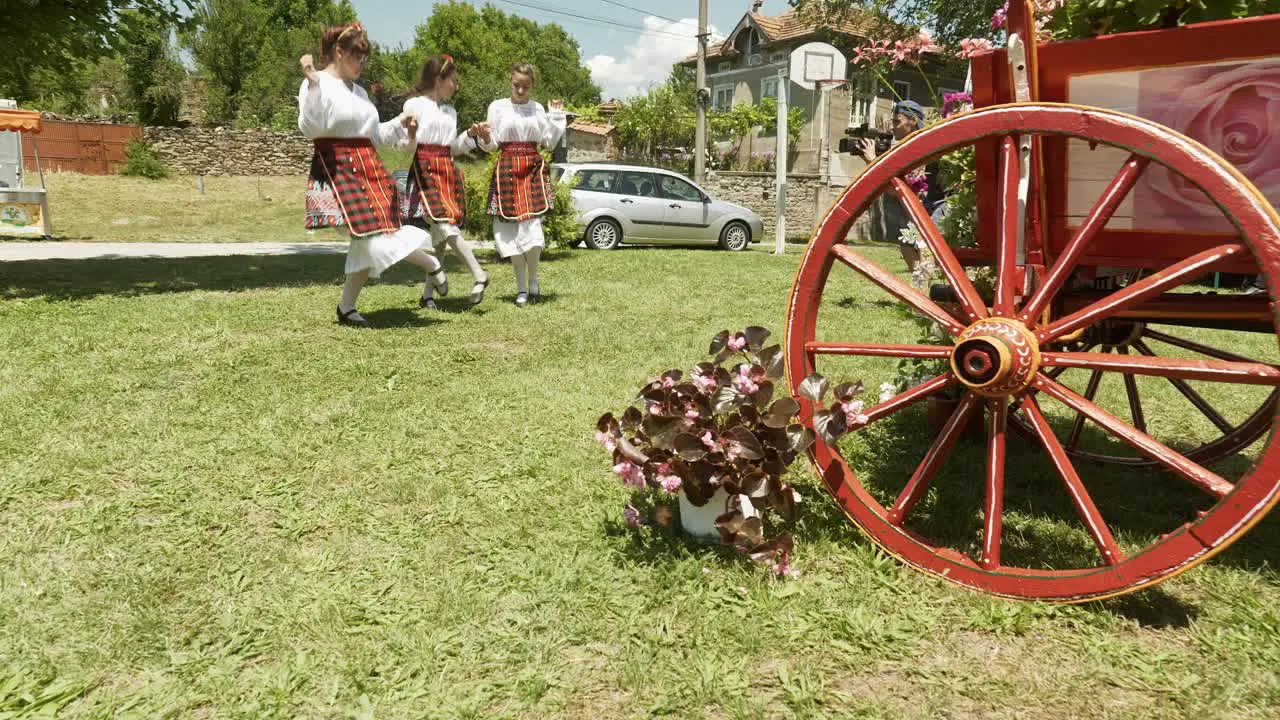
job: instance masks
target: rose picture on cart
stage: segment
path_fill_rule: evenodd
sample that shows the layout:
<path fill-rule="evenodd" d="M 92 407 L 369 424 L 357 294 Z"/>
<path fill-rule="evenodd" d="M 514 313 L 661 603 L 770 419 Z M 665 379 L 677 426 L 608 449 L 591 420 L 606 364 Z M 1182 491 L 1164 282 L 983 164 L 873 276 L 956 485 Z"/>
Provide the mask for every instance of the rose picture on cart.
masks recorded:
<path fill-rule="evenodd" d="M 1264 60 L 1154 69 L 1139 72 L 1137 114 L 1167 126 L 1197 140 L 1228 160 L 1257 186 L 1273 205 L 1280 203 L 1280 123 L 1280 59 L 1272 58 Z M 1145 229 L 1231 233 L 1234 229 L 1203 192 L 1162 166 L 1149 169 L 1135 189 L 1135 225 Z"/>

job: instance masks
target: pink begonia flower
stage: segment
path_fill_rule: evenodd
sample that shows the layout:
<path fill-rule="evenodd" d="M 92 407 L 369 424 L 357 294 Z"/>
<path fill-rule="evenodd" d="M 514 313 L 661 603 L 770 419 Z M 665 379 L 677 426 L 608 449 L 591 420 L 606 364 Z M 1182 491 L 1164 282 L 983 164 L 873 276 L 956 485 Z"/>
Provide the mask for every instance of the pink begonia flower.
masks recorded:
<path fill-rule="evenodd" d="M 604 445 L 605 448 L 610 452 L 616 451 L 617 445 L 617 440 L 615 436 L 609 433 L 597 431 L 596 436 L 596 440 Z"/>
<path fill-rule="evenodd" d="M 705 431 L 700 439 L 710 452 L 718 451 L 719 447 L 712 434 L 710 431 Z"/>
<path fill-rule="evenodd" d="M 637 529 L 646 523 L 643 517 L 633 506 L 627 505 L 624 508 L 624 518 L 626 522 L 632 529 Z"/>
<path fill-rule="evenodd" d="M 709 395 L 714 393 L 717 387 L 717 382 L 713 376 L 705 375 L 694 375 L 692 379 L 692 383 L 699 392 L 705 395 Z"/>
<path fill-rule="evenodd" d="M 677 493 L 682 487 L 682 479 L 678 476 L 674 474 L 669 463 L 662 463 L 657 470 L 657 481 L 667 493 L 673 494 Z"/>
<path fill-rule="evenodd" d="M 676 383 L 674 379 L 668 376 L 661 377 L 661 386 L 665 389 L 669 389 L 674 387 Z"/>
<path fill-rule="evenodd" d="M 978 38 L 967 38 L 960 41 L 961 49 L 959 56 L 962 58 L 969 59 L 982 54 L 993 51 L 993 45 L 989 40 Z"/>
<path fill-rule="evenodd" d="M 691 405 L 687 407 L 685 414 L 685 418 L 689 420 L 698 420 L 701 416 L 701 411 L 695 406 Z"/>
<path fill-rule="evenodd" d="M 727 343 L 728 349 L 734 352 L 741 352 L 747 345 L 747 339 L 741 335 L 730 337 Z"/>
<path fill-rule="evenodd" d="M 864 405 L 863 401 L 853 401 L 844 406 L 846 425 L 851 428 L 859 427 L 868 423 L 870 418 L 863 413 Z"/>
<path fill-rule="evenodd" d="M 621 478 L 626 486 L 638 489 L 645 487 L 645 477 L 642 469 L 629 461 L 624 461 L 613 467 L 613 472 Z"/>
<path fill-rule="evenodd" d="M 909 187 L 918 195 L 925 196 L 928 191 L 928 179 L 926 173 L 922 170 L 918 170 L 907 175 L 905 179 Z"/>
<path fill-rule="evenodd" d="M 1003 7 L 997 10 L 993 15 L 991 19 L 991 31 L 997 31 L 1004 28 L 1007 20 L 1009 8 L 1009 4 L 1007 1 Z"/>
<path fill-rule="evenodd" d="M 733 381 L 734 387 L 744 394 L 751 395 L 759 391 L 759 386 L 756 381 L 752 378 L 751 367 L 744 365 L 739 370 L 738 375 L 734 376 Z"/>
<path fill-rule="evenodd" d="M 800 572 L 792 567 L 789 561 L 789 553 L 783 551 L 780 555 L 777 561 L 772 568 L 773 573 L 778 577 L 790 577 L 792 578 L 800 576 Z"/>

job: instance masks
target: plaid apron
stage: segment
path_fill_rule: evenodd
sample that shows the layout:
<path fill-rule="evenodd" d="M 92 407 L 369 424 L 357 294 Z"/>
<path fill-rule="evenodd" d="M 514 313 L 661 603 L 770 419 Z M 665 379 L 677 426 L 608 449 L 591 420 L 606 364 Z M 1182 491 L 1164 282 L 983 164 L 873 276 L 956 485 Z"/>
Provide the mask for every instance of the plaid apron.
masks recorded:
<path fill-rule="evenodd" d="M 538 151 L 536 143 L 528 142 L 500 144 L 501 153 L 495 168 L 490 188 L 488 214 L 510 221 L 518 222 L 545 214 L 549 210 L 553 194 L 547 165 Z"/>
<path fill-rule="evenodd" d="M 306 196 L 305 228 L 310 229 L 347 226 L 353 238 L 398 231 L 401 226 L 395 184 L 386 171 L 371 141 L 365 138 L 316 139 Z"/>
<path fill-rule="evenodd" d="M 450 147 L 438 145 L 419 145 L 408 178 L 408 186 L 402 206 L 406 219 L 424 218 L 437 222 L 461 225 L 465 216 L 465 188 L 463 175 L 454 162 Z"/>

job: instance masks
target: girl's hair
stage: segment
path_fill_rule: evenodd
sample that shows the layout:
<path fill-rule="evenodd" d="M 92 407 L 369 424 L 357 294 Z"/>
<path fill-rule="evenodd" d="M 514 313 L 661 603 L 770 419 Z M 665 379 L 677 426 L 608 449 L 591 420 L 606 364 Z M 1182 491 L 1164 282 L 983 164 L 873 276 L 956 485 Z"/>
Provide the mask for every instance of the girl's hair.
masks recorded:
<path fill-rule="evenodd" d="M 333 62 L 336 50 L 340 49 L 346 54 L 368 55 L 370 47 L 367 35 L 361 23 L 357 22 L 330 27 L 326 30 L 322 38 L 320 59 L 322 64 L 326 66 Z"/>
<path fill-rule="evenodd" d="M 510 74 L 521 74 L 526 76 L 536 83 L 536 69 L 532 64 L 525 62 L 514 62 L 509 67 Z"/>
<path fill-rule="evenodd" d="M 433 90 L 439 80 L 456 74 L 457 68 L 454 59 L 447 53 L 428 57 L 422 67 L 419 80 L 414 89 L 417 94 L 425 93 Z"/>

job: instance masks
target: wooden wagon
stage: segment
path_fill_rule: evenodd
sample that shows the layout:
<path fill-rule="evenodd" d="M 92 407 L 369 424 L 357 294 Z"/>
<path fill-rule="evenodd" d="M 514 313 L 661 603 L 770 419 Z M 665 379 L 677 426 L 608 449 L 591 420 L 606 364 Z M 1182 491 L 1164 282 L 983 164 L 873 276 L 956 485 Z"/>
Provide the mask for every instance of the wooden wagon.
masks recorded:
<path fill-rule="evenodd" d="M 1012 3 L 1008 48 L 973 59 L 975 108 L 907 137 L 855 179 L 829 211 L 806 249 L 791 296 L 787 327 L 788 375 L 792 390 L 830 358 L 884 363 L 886 358 L 938 361 L 944 370 L 864 410 L 869 425 L 890 421 L 946 391 L 960 400 L 913 469 L 896 478 L 856 476 L 848 453 L 819 442 L 810 453 L 820 477 L 848 517 L 883 549 L 915 568 L 986 593 L 1070 603 L 1122 594 L 1171 578 L 1218 553 L 1256 524 L 1280 498 L 1280 448 L 1272 441 L 1280 395 L 1280 366 L 1248 356 L 1234 338 L 1277 333 L 1276 297 L 1280 287 L 1280 135 L 1280 15 L 1038 45 L 1029 3 Z M 819 329 L 840 299 L 828 289 L 847 266 L 946 333 L 944 344 L 842 340 L 839 329 Z M 926 294 L 845 243 L 850 230 L 883 192 L 901 200 L 948 283 Z M 977 153 L 977 247 L 951 248 L 903 176 L 933 160 L 970 147 Z M 1018 527 L 1016 562 L 1009 557 L 1007 455 L 1034 447 L 1043 486 L 1057 493 L 1089 556 L 1062 550 L 1071 539 Z M 915 523 L 964 431 L 976 422 L 985 427 L 985 450 L 960 481 L 972 486 L 968 535 Z M 1152 493 L 1133 483 L 1183 484 L 1199 499 L 1169 511 L 1163 527 L 1150 528 Z M 1186 402 L 1169 423 L 1144 411 L 1143 397 L 1153 382 L 1173 388 Z M 1213 292 L 1202 279 L 1226 272 L 1261 276 L 1264 293 Z M 1157 428 L 1198 424 L 1211 430 L 1198 438 L 1173 438 Z M 966 270 L 992 267 L 995 288 L 981 293 Z M 1020 465 L 1018 513 L 1030 514 L 1026 485 Z M 1125 491 L 1108 486 L 1108 469 L 1123 468 Z M 1110 525 L 1137 513 L 1146 520 L 1136 529 Z M 1222 411 L 1223 397 L 1248 405 L 1248 413 Z M 1064 375 L 1089 379 L 1083 392 L 1070 388 Z M 1099 398 L 1104 380 L 1125 388 Z M 1092 448 L 1081 438 L 1102 435 Z"/>

